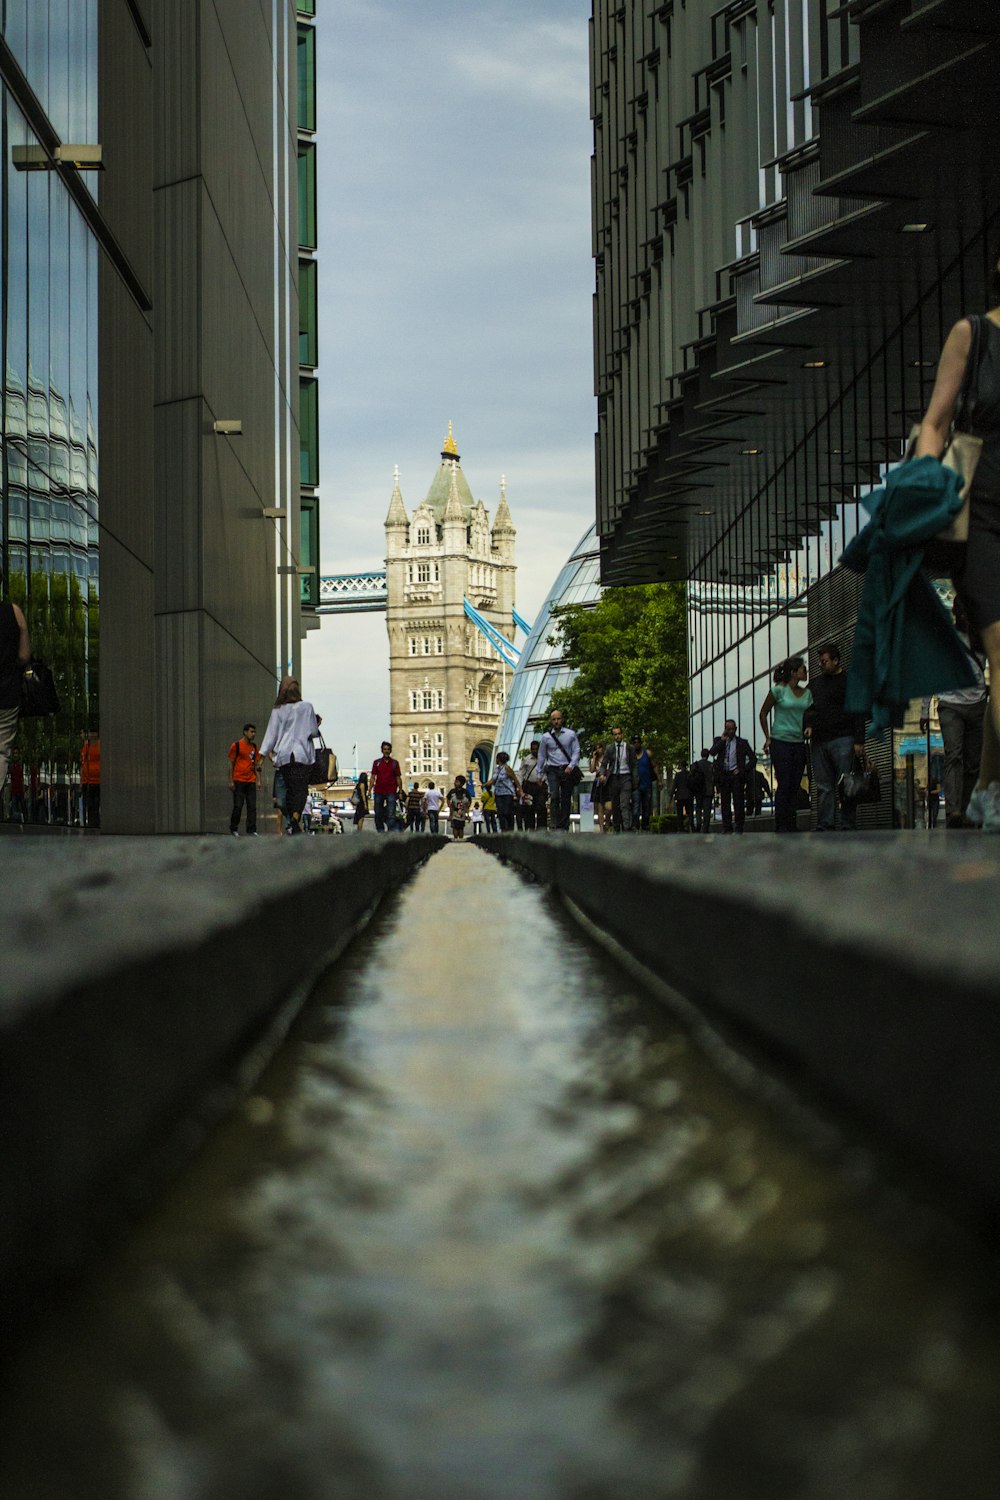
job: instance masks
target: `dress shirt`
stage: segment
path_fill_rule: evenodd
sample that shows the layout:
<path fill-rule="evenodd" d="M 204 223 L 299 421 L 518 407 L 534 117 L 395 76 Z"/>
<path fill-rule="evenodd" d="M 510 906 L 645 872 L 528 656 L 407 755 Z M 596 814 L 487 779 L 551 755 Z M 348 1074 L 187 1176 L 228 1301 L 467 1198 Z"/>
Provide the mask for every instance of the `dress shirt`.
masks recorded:
<path fill-rule="evenodd" d="M 737 741 L 735 735 L 727 744 L 724 761 L 724 769 L 728 772 L 736 772 L 738 763 L 737 756 Z"/>
<path fill-rule="evenodd" d="M 556 737 L 552 730 L 546 730 L 541 739 L 538 760 L 538 774 L 540 778 L 544 770 L 549 766 L 555 769 L 578 766 L 580 757 L 580 749 L 578 737 L 574 731 L 564 726 Z"/>
<path fill-rule="evenodd" d="M 319 733 L 319 729 L 312 704 L 306 701 L 277 706 L 272 710 L 260 749 L 261 757 L 272 752 L 276 763 L 280 767 L 287 765 L 293 758 L 297 764 L 312 764 L 316 757 L 316 752 L 311 743 L 311 737 Z"/>

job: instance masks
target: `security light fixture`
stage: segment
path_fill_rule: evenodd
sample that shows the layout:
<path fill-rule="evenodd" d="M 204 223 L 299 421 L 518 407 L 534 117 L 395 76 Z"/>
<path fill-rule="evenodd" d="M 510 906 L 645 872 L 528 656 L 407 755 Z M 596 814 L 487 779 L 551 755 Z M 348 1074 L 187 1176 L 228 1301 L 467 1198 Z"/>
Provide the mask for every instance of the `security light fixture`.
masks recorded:
<path fill-rule="evenodd" d="M 221 435 L 233 437 L 242 435 L 242 419 L 220 419 L 213 421 L 213 432 L 217 435 Z"/>
<path fill-rule="evenodd" d="M 739 450 L 740 456 L 756 456 L 762 454 L 763 450 L 759 448 L 753 447 Z"/>
<path fill-rule="evenodd" d="M 714 514 L 714 510 L 710 509 L 703 509 L 705 510 L 700 510 L 696 513 L 701 516 L 710 516 Z"/>
<path fill-rule="evenodd" d="M 900 226 L 899 233 L 921 234 L 929 232 L 932 226 L 928 223 L 906 223 Z"/>
<path fill-rule="evenodd" d="M 919 368 L 934 367 L 937 362 L 934 360 L 927 360 L 915 359 L 909 362 L 909 366 L 912 368 Z"/>
<path fill-rule="evenodd" d="M 822 359 L 806 361 L 802 363 L 802 369 L 817 369 L 826 368 L 829 362 Z"/>

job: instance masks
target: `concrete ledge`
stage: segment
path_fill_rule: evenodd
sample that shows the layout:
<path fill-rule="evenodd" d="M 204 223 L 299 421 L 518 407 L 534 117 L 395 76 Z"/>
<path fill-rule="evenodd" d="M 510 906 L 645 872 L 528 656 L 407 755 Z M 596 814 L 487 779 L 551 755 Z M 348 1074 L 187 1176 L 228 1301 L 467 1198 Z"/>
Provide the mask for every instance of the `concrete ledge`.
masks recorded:
<path fill-rule="evenodd" d="M 208 1123 L 253 1079 L 247 1051 L 258 1047 L 257 1067 L 267 1059 L 266 1034 L 281 1030 L 318 966 L 336 954 L 383 895 L 443 843 L 443 839 L 410 836 L 350 839 L 107 838 L 67 843 L 5 841 L 4 864 L 7 917 L 0 987 L 0 1138 L 5 1149 L 0 1179 L 0 1277 L 18 1305 L 33 1283 L 85 1260 L 110 1222 L 148 1194 L 150 1183 L 197 1145 Z"/>
<path fill-rule="evenodd" d="M 740 1031 L 792 1076 L 902 1152 L 956 1207 L 996 1239 L 1000 1234 L 1000 1091 L 995 1080 L 1000 1034 L 1000 841 L 977 833 L 877 833 L 777 839 L 702 837 L 577 839 L 545 834 L 490 836 L 478 842 L 573 901 L 592 921 L 716 1022 Z"/>

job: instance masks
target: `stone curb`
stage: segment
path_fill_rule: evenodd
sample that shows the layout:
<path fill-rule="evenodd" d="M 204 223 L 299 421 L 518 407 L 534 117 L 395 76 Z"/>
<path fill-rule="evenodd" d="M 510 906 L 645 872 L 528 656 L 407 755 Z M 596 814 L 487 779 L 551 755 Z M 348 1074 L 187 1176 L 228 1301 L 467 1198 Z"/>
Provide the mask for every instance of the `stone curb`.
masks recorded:
<path fill-rule="evenodd" d="M 749 1038 L 755 1049 L 771 1055 L 787 1077 L 820 1094 L 935 1180 L 952 1205 L 993 1237 L 1000 1235 L 1000 1095 L 994 1074 L 1000 1034 L 1000 842 L 977 834 L 918 835 L 877 833 L 777 840 L 704 837 L 587 839 L 545 834 L 489 836 L 478 842 L 575 903 L 594 923 L 707 1016 Z"/>
<path fill-rule="evenodd" d="M 247 1053 L 258 1046 L 261 1066 L 270 1052 L 261 1040 L 293 1006 L 321 964 L 336 954 L 385 893 L 408 877 L 445 840 L 413 837 L 230 840 L 222 838 L 102 839 L 54 848 L 39 841 L 4 851 L 9 920 L 0 983 L 0 1137 L 4 1144 L 0 1230 L 0 1277 L 18 1309 L 33 1284 L 84 1262 L 112 1221 L 148 1196 L 151 1186 L 197 1145 L 209 1121 L 237 1098 L 241 1061 L 248 1086 Z"/>

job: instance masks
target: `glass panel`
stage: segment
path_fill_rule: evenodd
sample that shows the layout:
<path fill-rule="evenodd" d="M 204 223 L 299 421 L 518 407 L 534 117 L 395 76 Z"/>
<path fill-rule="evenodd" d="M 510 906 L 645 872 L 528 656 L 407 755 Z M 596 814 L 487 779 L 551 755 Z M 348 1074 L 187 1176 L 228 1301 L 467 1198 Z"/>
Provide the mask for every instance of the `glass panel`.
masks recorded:
<path fill-rule="evenodd" d="M 314 368 L 318 363 L 317 261 L 301 259 L 299 263 L 299 365 Z"/>
<path fill-rule="evenodd" d="M 303 378 L 300 382 L 300 408 L 299 413 L 300 435 L 300 483 L 313 488 L 319 483 L 318 394 L 317 381 Z"/>
<path fill-rule="evenodd" d="M 298 243 L 304 248 L 315 249 L 317 245 L 316 210 L 316 155 L 315 146 L 310 143 L 300 143 L 298 149 Z"/>
<path fill-rule="evenodd" d="M 315 608 L 319 601 L 319 507 L 318 498 L 313 496 L 303 496 L 300 503 L 300 549 L 299 560 L 301 566 L 311 566 L 317 569 L 316 573 L 300 577 L 302 605 Z"/>
<path fill-rule="evenodd" d="M 297 0 L 297 13 L 309 16 L 315 16 L 316 12 L 315 5 L 315 0 Z"/>
<path fill-rule="evenodd" d="M 311 132 L 316 130 L 316 80 L 315 31 L 313 27 L 300 25 L 297 30 L 298 96 L 298 129 Z"/>

